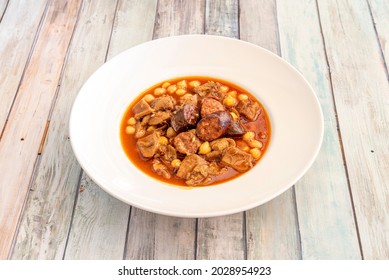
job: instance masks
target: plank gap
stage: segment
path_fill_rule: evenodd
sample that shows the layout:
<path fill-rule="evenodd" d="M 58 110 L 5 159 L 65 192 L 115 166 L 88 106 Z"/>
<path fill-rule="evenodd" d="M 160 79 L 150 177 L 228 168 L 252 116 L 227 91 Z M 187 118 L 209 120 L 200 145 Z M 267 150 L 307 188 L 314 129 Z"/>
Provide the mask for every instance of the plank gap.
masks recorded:
<path fill-rule="evenodd" d="M 22 219 L 23 219 L 23 214 L 27 204 L 29 197 L 31 191 L 35 191 L 32 187 L 34 181 L 36 177 L 36 172 L 40 162 L 41 158 L 42 157 L 38 154 L 35 160 L 33 171 L 28 185 L 28 190 L 24 199 L 24 200 L 20 214 L 18 218 L 17 224 L 12 240 L 10 250 L 9 250 L 7 258 L 11 259 L 18 234 Z"/>
<path fill-rule="evenodd" d="M 114 18 L 113 18 L 111 30 L 108 41 L 108 45 L 107 47 L 105 56 L 104 61 L 105 62 L 107 61 L 111 44 L 112 35 L 114 30 L 115 24 L 115 20 L 117 19 L 117 15 L 119 3 L 119 0 L 117 0 L 116 3 L 114 14 Z"/>
<path fill-rule="evenodd" d="M 320 32 L 321 37 L 324 48 L 324 51 L 326 63 L 329 70 L 329 79 L 333 105 L 338 135 L 344 168 L 351 202 L 354 221 L 356 229 L 357 236 L 361 257 L 363 261 L 364 257 L 363 250 L 362 245 L 358 223 L 355 210 L 355 206 L 352 192 L 348 169 L 345 154 L 342 138 L 342 135 L 340 130 L 340 126 L 337 109 L 334 93 L 333 83 L 332 76 L 331 68 L 327 51 L 326 42 L 324 36 L 320 11 L 318 0 L 315 0 L 316 8 L 318 16 Z"/>
<path fill-rule="evenodd" d="M 62 260 L 65 260 L 65 257 L 67 249 L 69 239 L 72 226 L 75 212 L 76 204 L 77 206 L 78 197 L 80 192 L 82 175 L 83 175 L 83 171 L 82 169 L 79 175 L 78 182 L 76 185 L 76 194 L 74 199 L 74 203 L 72 209 L 72 213 L 70 221 L 68 230 L 65 244 L 62 257 Z"/>
<path fill-rule="evenodd" d="M 50 120 L 48 120 L 46 124 L 46 125 L 42 138 L 40 146 L 38 151 L 38 155 L 41 155 L 42 153 L 43 148 L 44 144 L 47 134 L 50 123 Z M 24 138 L 21 138 L 22 141 L 24 141 Z"/>
<path fill-rule="evenodd" d="M 8 0 L 4 8 L 4 10 L 0 18 L 0 23 L 1 23 L 4 16 L 7 10 L 10 0 Z"/>
<path fill-rule="evenodd" d="M 126 260 L 127 259 L 127 255 L 128 239 L 129 231 L 130 229 L 131 215 L 133 207 L 131 206 L 130 205 L 129 212 L 127 227 L 125 236 L 126 236 L 124 245 L 123 254 L 123 260 Z"/>
<path fill-rule="evenodd" d="M 369 12 L 372 22 L 376 39 L 378 44 L 382 61 L 386 70 L 386 75 L 388 82 L 389 80 L 389 72 L 387 62 L 386 62 L 384 53 L 377 29 L 373 14 L 370 3 L 368 0 L 366 0 L 368 6 Z"/>
<path fill-rule="evenodd" d="M 45 8 L 37 28 L 30 51 L 29 52 L 25 65 L 17 87 L 11 104 L 8 110 L 8 114 L 0 135 L 0 142 L 2 138 L 6 127 L 8 122 L 9 117 L 14 106 L 15 101 L 16 99 L 26 72 L 27 66 L 29 65 L 33 53 L 43 25 L 44 19 L 46 18 L 48 10 L 49 4 L 51 0 L 47 0 Z M 8 6 L 9 1 L 6 5 Z M 3 15 L 4 17 L 4 12 Z"/>
<path fill-rule="evenodd" d="M 297 203 L 295 186 L 292 186 L 292 192 L 293 206 L 295 214 L 295 222 L 297 226 L 297 237 L 298 253 L 299 253 L 298 257 L 299 259 L 303 259 L 302 245 L 301 241 L 301 237 L 300 224 L 298 212 L 297 207 Z"/>

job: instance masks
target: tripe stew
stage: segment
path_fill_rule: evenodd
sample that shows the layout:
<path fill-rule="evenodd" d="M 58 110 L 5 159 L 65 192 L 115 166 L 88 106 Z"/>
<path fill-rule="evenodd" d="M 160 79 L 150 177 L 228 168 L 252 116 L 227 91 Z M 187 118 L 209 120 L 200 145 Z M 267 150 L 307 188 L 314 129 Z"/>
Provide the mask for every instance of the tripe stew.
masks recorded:
<path fill-rule="evenodd" d="M 120 135 L 122 146 L 126 154 L 136 167 L 150 176 L 167 183 L 182 186 L 200 186 L 217 184 L 240 176 L 252 168 L 262 157 L 268 145 L 271 133 L 269 119 L 265 110 L 258 100 L 252 95 L 243 89 L 229 82 L 214 78 L 194 76 L 172 79 L 158 84 L 141 93 L 128 107 L 123 117 L 120 128 Z"/>

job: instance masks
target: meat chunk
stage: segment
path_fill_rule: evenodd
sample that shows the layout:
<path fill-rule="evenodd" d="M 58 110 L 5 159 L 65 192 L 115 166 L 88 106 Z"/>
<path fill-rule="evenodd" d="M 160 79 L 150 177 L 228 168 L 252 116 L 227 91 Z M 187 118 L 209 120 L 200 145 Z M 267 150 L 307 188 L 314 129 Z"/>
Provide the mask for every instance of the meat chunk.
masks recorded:
<path fill-rule="evenodd" d="M 151 115 L 150 119 L 148 122 L 149 125 L 157 125 L 162 123 L 170 119 L 171 117 L 171 113 L 168 111 L 157 111 Z"/>
<path fill-rule="evenodd" d="M 258 103 L 254 101 L 250 100 L 245 100 L 247 101 L 240 101 L 236 107 L 237 111 L 247 119 L 250 121 L 255 121 L 260 113 L 260 107 Z"/>
<path fill-rule="evenodd" d="M 239 137 L 244 135 L 246 131 L 245 130 L 242 125 L 241 125 L 239 121 L 237 121 L 233 120 L 226 133 L 226 136 L 235 137 Z"/>
<path fill-rule="evenodd" d="M 173 113 L 171 120 L 171 125 L 173 129 L 177 132 L 181 132 L 195 126 L 199 118 L 199 114 L 198 109 L 195 105 L 191 104 L 185 104 L 185 105 Z"/>
<path fill-rule="evenodd" d="M 173 110 L 176 103 L 176 102 L 172 96 L 163 96 L 161 97 L 155 98 L 151 103 L 151 109 L 152 107 L 155 111 L 164 110 Z"/>
<path fill-rule="evenodd" d="M 183 154 L 192 154 L 196 153 L 199 148 L 202 142 L 198 139 L 193 130 L 192 131 L 184 132 L 181 133 L 176 136 L 173 141 L 173 144 L 177 151 Z"/>
<path fill-rule="evenodd" d="M 193 170 L 195 166 L 202 164 L 207 164 L 207 161 L 201 157 L 196 154 L 190 154 L 192 155 L 187 155 L 183 161 L 182 162 L 177 172 L 177 176 L 184 179 L 187 179 L 187 177 L 192 170 Z"/>
<path fill-rule="evenodd" d="M 164 161 L 170 162 L 177 158 L 177 154 L 176 151 L 173 146 L 169 145 L 160 145 L 157 153 L 160 158 Z"/>
<path fill-rule="evenodd" d="M 148 135 L 142 138 L 138 139 L 137 143 L 137 147 L 144 158 L 152 158 L 158 149 L 159 145 L 159 133 L 155 132 L 153 133 Z"/>
<path fill-rule="evenodd" d="M 219 91 L 220 85 L 221 84 L 213 81 L 210 81 L 194 88 L 193 91 L 199 95 L 200 97 L 204 97 L 208 95 L 214 93 L 218 93 L 220 90 Z"/>
<path fill-rule="evenodd" d="M 223 138 L 215 140 L 210 143 L 211 149 L 215 151 L 223 151 L 229 147 L 235 147 L 236 145 L 235 141 L 233 139 L 229 138 Z"/>
<path fill-rule="evenodd" d="M 211 114 L 201 119 L 199 123 L 197 124 L 196 133 L 199 138 L 204 141 L 212 141 L 224 135 L 231 123 L 232 119 L 231 115 L 224 111 L 220 111 Z"/>
<path fill-rule="evenodd" d="M 219 175 L 227 171 L 227 168 L 223 167 L 223 168 L 218 166 L 216 162 L 213 162 L 209 164 L 200 164 L 195 166 L 192 171 L 188 174 L 186 184 L 192 186 L 202 185 L 206 185 L 212 182 L 212 176 Z"/>
<path fill-rule="evenodd" d="M 139 120 L 141 118 L 153 112 L 153 110 L 147 102 L 143 99 L 142 99 L 136 104 L 135 104 L 132 110 L 132 111 L 134 114 L 135 119 Z"/>
<path fill-rule="evenodd" d="M 186 94 L 180 98 L 180 104 L 184 105 L 185 104 L 191 104 L 197 107 L 199 99 L 199 95 L 197 94 L 191 95 L 193 94 Z"/>
<path fill-rule="evenodd" d="M 236 147 L 231 147 L 227 148 L 221 160 L 221 163 L 227 166 L 229 166 L 240 172 L 244 172 L 252 168 L 253 164 L 252 162 L 253 160 L 252 156 Z"/>
<path fill-rule="evenodd" d="M 212 113 L 219 111 L 224 111 L 225 109 L 222 103 L 212 98 L 205 98 L 202 100 L 201 107 L 201 116 L 204 117 Z"/>
<path fill-rule="evenodd" d="M 155 158 L 152 162 L 152 170 L 158 174 L 159 175 L 167 179 L 169 179 L 171 178 L 171 174 L 166 166 L 160 161 L 156 159 Z"/>
<path fill-rule="evenodd" d="M 208 171 L 209 165 L 207 164 L 199 164 L 201 165 L 196 165 L 193 170 L 189 173 L 187 177 L 186 184 L 190 186 L 205 185 L 209 184 L 212 180 L 211 176 L 209 176 Z"/>

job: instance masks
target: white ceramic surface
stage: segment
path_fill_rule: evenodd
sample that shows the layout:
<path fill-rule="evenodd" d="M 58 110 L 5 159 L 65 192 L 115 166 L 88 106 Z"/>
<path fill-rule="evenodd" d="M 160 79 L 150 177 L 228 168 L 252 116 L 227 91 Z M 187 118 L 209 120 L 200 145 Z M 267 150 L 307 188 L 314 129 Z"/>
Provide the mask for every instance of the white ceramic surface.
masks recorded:
<path fill-rule="evenodd" d="M 145 210 L 167 215 L 186 217 L 204 217 L 224 215 L 234 213 L 252 208 L 268 201 L 285 191 L 304 175 L 315 159 L 320 148 L 323 136 L 323 116 L 317 97 L 309 84 L 295 69 L 282 59 L 268 51 L 247 42 L 223 37 L 203 35 L 185 35 L 165 38 L 143 43 L 120 54 L 103 65 L 90 77 L 80 91 L 73 105 L 70 121 L 70 134 L 73 150 L 84 171 L 104 190 L 115 197 L 129 204 Z M 187 190 L 166 184 L 148 176 L 134 166 L 126 156 L 121 147 L 119 132 L 120 121 L 126 108 L 137 95 L 154 84 L 171 78 L 190 75 L 209 76 L 230 81 L 242 87 L 257 97 L 269 114 L 272 127 L 272 135 L 268 149 L 258 164 L 251 170 L 236 179 L 215 186 L 195 188 Z"/>

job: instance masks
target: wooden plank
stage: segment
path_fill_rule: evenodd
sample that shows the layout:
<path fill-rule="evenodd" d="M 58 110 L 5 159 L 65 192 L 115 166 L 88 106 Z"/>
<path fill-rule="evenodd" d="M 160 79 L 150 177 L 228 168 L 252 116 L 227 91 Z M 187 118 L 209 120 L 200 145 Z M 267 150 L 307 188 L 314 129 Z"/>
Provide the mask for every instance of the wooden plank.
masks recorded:
<path fill-rule="evenodd" d="M 60 76 L 66 53 L 76 21 L 76 16 L 80 6 L 80 1 L 53 1 L 50 5 L 30 61 L 27 67 L 25 77 L 21 83 L 17 96 L 0 144 L 0 169 L 2 173 L 0 184 L 0 233 L 2 240 L 0 247 L 0 259 L 8 257 L 9 252 L 23 204 L 25 200 L 32 172 L 45 129 L 47 120 Z"/>
<path fill-rule="evenodd" d="M 263 205 L 247 211 L 246 216 L 247 259 L 300 259 L 301 255 L 297 216 L 294 197 L 294 187 L 282 194 L 282 195 Z M 279 55 L 280 56 L 276 5 L 276 1 L 240 0 L 240 38 L 263 47 Z"/>
<path fill-rule="evenodd" d="M 366 1 L 319 1 L 319 11 L 332 81 L 341 135 L 347 167 L 361 243 L 364 259 L 389 259 L 389 191 L 388 187 L 389 183 L 389 151 L 388 147 L 389 129 L 387 122 L 389 115 L 388 105 L 389 101 L 389 86 L 383 61 Z"/>
<path fill-rule="evenodd" d="M 169 217 L 146 212 L 133 207 L 130 219 L 125 258 L 130 259 L 193 259 L 195 255 L 195 236 L 196 220 L 173 217 Z M 157 38 L 174 35 L 178 35 L 186 33 L 201 33 L 204 26 L 204 3 L 201 1 L 176 1 L 160 0 L 158 3 L 157 17 L 153 38 Z"/>
<path fill-rule="evenodd" d="M 0 19 L 2 18 L 0 26 L 0 70 L 0 125 L 0 137 L 14 99 L 33 44 L 35 38 L 38 33 L 38 28 L 46 7 L 47 0 L 41 0 L 39 1 L 11 1 L 8 5 L 6 12 L 3 17 L 2 9 L 6 8 L 6 1 L 2 1 L 0 7 Z"/>
<path fill-rule="evenodd" d="M 195 254 L 194 245 L 195 219 L 170 217 L 156 214 L 141 210 L 134 207 L 132 209 L 125 258 L 138 260 L 147 259 L 151 260 L 184 259 L 193 259 Z"/>
<path fill-rule="evenodd" d="M 81 184 L 68 243 L 66 248 L 65 259 L 122 259 L 126 236 L 130 207 L 122 202 L 107 194 L 88 177 L 84 173 Z"/>
<path fill-rule="evenodd" d="M 246 254 L 245 249 L 246 248 L 244 232 L 244 212 L 231 215 L 212 218 L 202 218 L 198 220 L 198 225 L 197 259 L 244 259 Z M 238 1 L 213 1 L 206 1 L 206 9 L 205 32 L 211 35 L 220 35 L 237 38 L 239 37 L 238 16 Z"/>
<path fill-rule="evenodd" d="M 76 206 L 73 222 L 65 255 L 65 259 L 122 259 L 125 246 L 128 222 L 130 211 L 130 206 L 114 198 L 105 192 L 99 187 L 84 173 L 82 181 L 88 182 L 82 193 L 80 193 Z M 155 0 L 143 1 L 137 0 L 125 1 L 119 0 L 108 51 L 108 59 L 125 49 L 151 38 L 153 29 L 157 2 Z M 88 233 L 88 237 L 83 236 L 84 231 Z"/>
<path fill-rule="evenodd" d="M 370 7 L 376 32 L 380 43 L 380 47 L 382 51 L 386 65 L 386 68 L 388 72 L 389 54 L 389 27 L 388 29 L 389 23 L 389 1 L 381 0 L 368 0 L 369 6 Z"/>
<path fill-rule="evenodd" d="M 88 77 L 104 62 L 106 55 L 113 23 L 115 11 L 115 6 L 105 1 L 85 2 L 82 6 L 77 26 L 74 34 L 57 99 L 55 104 L 43 149 L 39 167 L 36 172 L 36 178 L 32 185 L 32 192 L 27 200 L 12 258 L 18 259 L 62 259 L 64 253 L 72 216 L 74 203 L 78 187 L 81 169 L 72 152 L 68 135 L 68 123 L 72 104 L 79 90 Z M 86 190 L 78 195 L 81 201 L 98 197 L 98 191 L 90 187 L 90 181 L 84 178 L 83 183 Z M 82 256 L 83 239 L 87 236 L 90 240 L 94 240 L 94 236 L 84 234 L 92 231 L 87 227 L 81 235 L 76 231 L 80 244 L 72 246 L 74 256 Z M 90 214 L 83 216 L 84 218 L 101 215 L 101 208 L 95 208 L 96 204 L 92 202 L 88 205 L 77 206 L 76 213 L 83 210 Z M 104 249 L 107 253 L 111 252 L 106 248 L 102 248 L 102 243 L 98 246 L 92 246 L 92 248 Z M 92 217 L 85 227 L 90 226 L 97 218 Z M 75 214 L 75 224 L 81 223 L 77 219 L 78 215 Z M 109 234 L 106 239 L 115 238 L 115 235 Z M 74 244 L 72 235 L 69 239 L 70 244 Z M 100 257 L 96 249 L 95 259 Z M 109 207 L 110 212 L 114 212 L 115 208 Z M 107 233 L 107 231 L 93 231 L 92 233 L 100 232 Z"/>
<path fill-rule="evenodd" d="M 281 50 L 282 56 L 297 68 L 307 79 L 313 87 L 319 99 L 323 111 L 325 126 L 325 136 L 321 150 L 315 162 L 309 171 L 296 185 L 296 197 L 301 239 L 302 255 L 303 259 L 360 259 L 361 257 L 357 234 L 346 174 L 343 164 L 342 153 L 337 130 L 337 123 L 327 62 L 315 1 L 294 3 L 286 0 L 281 0 L 277 2 Z"/>

